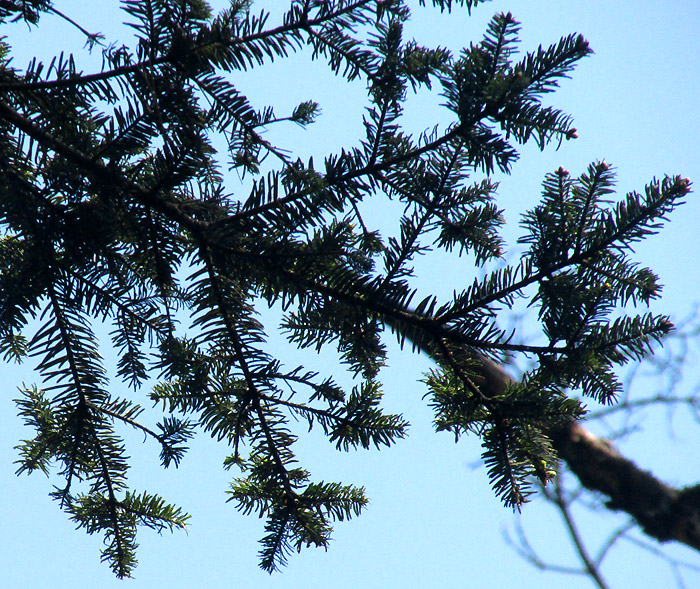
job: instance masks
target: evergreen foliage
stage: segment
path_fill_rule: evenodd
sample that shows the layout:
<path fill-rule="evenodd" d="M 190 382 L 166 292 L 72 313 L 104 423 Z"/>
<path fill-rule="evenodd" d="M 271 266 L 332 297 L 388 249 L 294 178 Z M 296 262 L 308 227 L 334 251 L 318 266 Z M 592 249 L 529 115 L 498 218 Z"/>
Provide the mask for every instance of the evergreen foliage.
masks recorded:
<path fill-rule="evenodd" d="M 215 16 L 203 0 L 122 0 L 122 8 L 135 36 L 132 45 L 102 45 L 104 68 L 95 74 L 80 71 L 72 56 L 59 55 L 48 65 L 33 60 L 23 71 L 10 61 L 12 48 L 3 44 L 0 74 L 0 216 L 0 348 L 6 361 L 35 357 L 42 387 L 25 387 L 16 404 L 35 436 L 19 445 L 19 472 L 55 472 L 63 481 L 52 494 L 79 527 L 105 535 L 103 558 L 119 577 L 130 576 L 135 565 L 136 527 L 184 528 L 189 516 L 158 496 L 128 488 L 129 462 L 119 429 L 134 426 L 156 442 L 163 466 L 178 465 L 195 433 L 203 432 L 231 447 L 224 467 L 241 471 L 228 492 L 237 509 L 266 519 L 260 566 L 272 572 L 303 546 L 328 546 L 333 523 L 359 514 L 368 501 L 362 487 L 314 480 L 295 458 L 295 418 L 319 427 L 339 450 L 389 446 L 407 434 L 405 419 L 382 412 L 380 370 L 385 361 L 384 330 L 435 360 L 435 367 L 425 379 L 437 429 L 479 435 L 494 491 L 508 505 L 519 509 L 545 465 L 557 461 L 546 432 L 584 412 L 575 392 L 612 404 L 620 388 L 613 366 L 638 358 L 673 327 L 665 316 L 621 314 L 626 303 L 646 303 L 659 296 L 658 277 L 629 258 L 634 244 L 652 234 L 689 191 L 688 180 L 669 176 L 612 203 L 614 172 L 606 162 L 596 162 L 577 177 L 561 168 L 545 177 L 541 202 L 523 217 L 521 242 L 529 248 L 519 262 L 489 273 L 446 302 L 418 294 L 412 280 L 415 259 L 432 249 L 482 265 L 504 255 L 492 171 L 510 171 L 519 145 L 533 140 L 539 148 L 577 137 L 570 115 L 541 102 L 591 49 L 579 34 L 519 57 L 517 46 L 519 25 L 510 13 L 494 16 L 482 40 L 454 56 L 444 49 L 421 47 L 401 34 L 410 9 L 398 0 L 294 0 L 279 25 L 239 0 Z M 257 109 L 236 85 L 237 74 L 282 59 L 306 46 L 338 76 L 368 85 L 364 140 L 318 162 L 304 162 L 265 139 L 262 130 L 285 121 L 309 126 L 320 114 L 319 104 L 307 100 L 282 117 L 269 106 Z M 316 349 L 334 345 L 358 384 L 345 391 L 330 376 L 286 363 L 266 351 L 266 330 L 255 308 L 274 304 L 285 310 L 281 328 L 295 346 Z M 414 136 L 402 130 L 403 106 L 411 91 L 437 86 L 454 121 L 447 128 Z M 499 311 L 519 296 L 532 296 L 545 338 L 540 346 L 519 345 L 495 323 Z M 480 367 L 509 353 L 526 353 L 540 361 L 520 382 L 496 392 L 487 389 Z M 384 196 L 403 204 L 395 235 L 384 239 L 360 213 L 360 202 Z M 0 18 L 38 23 L 43 12 L 56 12 L 48 1 L 2 2 Z M 108 381 L 94 326 L 108 323 L 122 385 Z M 164 412 L 160 424 L 143 424 L 136 394 L 115 394 L 130 387 L 138 391 L 156 377 L 150 396 Z M 248 195 L 228 193 L 221 168 L 224 162 L 255 179 Z M 478 3 L 432 0 L 442 10 Z M 469 180 L 473 172 L 483 172 L 487 179 Z"/>

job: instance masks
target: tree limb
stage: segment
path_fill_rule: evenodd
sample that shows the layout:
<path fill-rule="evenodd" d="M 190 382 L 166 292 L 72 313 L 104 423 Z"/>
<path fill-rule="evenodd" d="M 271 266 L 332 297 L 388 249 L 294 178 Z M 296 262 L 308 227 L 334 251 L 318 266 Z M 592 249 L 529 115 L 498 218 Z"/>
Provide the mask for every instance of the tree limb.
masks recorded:
<path fill-rule="evenodd" d="M 678 541 L 700 552 L 700 484 L 681 488 L 675 488 L 663 482 L 620 453 L 610 441 L 599 437 L 588 431 L 580 421 L 570 421 L 559 428 L 546 432 L 559 456 L 585 488 L 607 496 L 605 506 L 612 511 L 622 511 L 632 516 L 647 535 L 661 542 Z M 486 396 L 500 395 L 513 380 L 502 367 L 484 357 L 481 367 L 474 367 L 480 378 L 478 384 Z"/>

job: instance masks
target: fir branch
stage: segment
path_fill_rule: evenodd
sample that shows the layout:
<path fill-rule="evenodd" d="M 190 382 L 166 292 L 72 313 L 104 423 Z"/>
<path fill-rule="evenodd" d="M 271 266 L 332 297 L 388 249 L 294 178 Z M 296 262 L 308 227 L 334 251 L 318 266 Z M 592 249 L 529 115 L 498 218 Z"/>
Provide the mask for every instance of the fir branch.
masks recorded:
<path fill-rule="evenodd" d="M 268 450 L 274 461 L 287 494 L 292 498 L 295 494 L 284 461 L 281 456 L 270 427 L 266 413 L 262 405 L 261 400 L 254 377 L 246 359 L 247 356 L 236 329 L 232 322 L 229 314 L 226 309 L 226 305 L 219 284 L 219 280 L 210 256 L 206 249 L 201 249 L 200 253 L 205 264 L 207 273 L 211 282 L 215 298 L 219 311 L 219 315 L 225 326 L 227 334 L 234 348 L 237 362 L 243 373 L 249 392 L 249 402 L 257 416 L 258 422 L 264 434 Z"/>
<path fill-rule="evenodd" d="M 162 340 L 170 335 L 166 330 L 141 314 L 133 310 L 132 305 L 125 302 L 116 295 L 87 278 L 86 276 L 67 266 L 59 261 L 59 265 L 64 272 L 75 280 L 83 284 L 89 289 L 93 291 L 103 298 L 122 313 L 130 317 L 139 323 L 147 327 L 152 332 L 157 334 Z"/>
<path fill-rule="evenodd" d="M 64 88 L 74 86 L 83 86 L 117 77 L 121 77 L 158 66 L 173 63 L 177 59 L 171 53 L 143 60 L 136 63 L 89 75 L 77 75 L 70 78 L 61 78 L 54 80 L 46 80 L 28 83 L 24 82 L 0 83 L 0 91 L 31 91 Z M 289 34 L 315 27 L 319 27 L 357 9 L 376 1 L 377 0 L 361 0 L 346 5 L 335 11 L 326 13 L 315 19 L 306 19 L 290 22 L 268 30 L 253 33 L 229 40 L 229 44 L 234 47 L 240 45 L 244 46 L 255 42 Z M 200 51 L 221 43 L 221 40 L 215 40 L 198 47 Z"/>
<path fill-rule="evenodd" d="M 373 176 L 383 171 L 388 170 L 411 159 L 415 159 L 425 153 L 433 151 L 439 147 L 450 142 L 459 135 L 458 128 L 453 128 L 441 137 L 418 148 L 407 154 L 402 154 L 371 165 L 367 165 L 347 173 L 330 178 L 323 179 L 325 185 L 331 187 L 340 187 L 352 180 L 368 176 Z M 261 216 L 270 210 L 283 207 L 295 201 L 309 196 L 315 192 L 316 188 L 307 188 L 296 192 L 292 192 L 275 200 L 241 212 L 233 213 L 229 218 L 219 221 L 216 225 L 234 224 L 246 218 Z"/>
<path fill-rule="evenodd" d="M 388 268 L 381 282 L 377 287 L 377 292 L 381 293 L 393 279 L 405 262 L 411 258 L 414 252 L 414 245 L 426 225 L 431 219 L 436 208 L 440 203 L 443 190 L 459 156 L 462 148 L 462 141 L 460 140 L 454 149 L 443 171 L 437 186 L 433 191 L 431 199 L 425 204 L 422 203 L 422 213 L 419 218 L 417 223 L 412 223 L 401 245 L 401 250 L 395 258 L 392 265 Z"/>
<path fill-rule="evenodd" d="M 145 190 L 99 160 L 91 158 L 75 148 L 64 143 L 41 128 L 19 113 L 4 101 L 0 100 L 0 116 L 43 145 L 77 165 L 82 169 L 94 176 L 100 178 L 104 181 L 108 180 L 123 188 L 128 193 L 132 193 L 142 200 L 145 205 L 152 207 L 197 235 L 205 228 L 206 224 L 182 213 L 182 204 L 171 198 L 167 198 L 162 194 L 156 194 L 157 191 Z"/>
<path fill-rule="evenodd" d="M 53 61 L 42 81 L 43 64 L 33 62 L 23 76 L 8 68 L 0 105 L 4 133 L 0 153 L 6 195 L 0 213 L 9 235 L 0 248 L 0 285 L 8 296 L 0 311 L 0 350 L 21 354 L 21 333 L 43 299 L 48 302 L 42 325 L 27 346 L 54 398 L 27 390 L 17 407 L 37 436 L 20 447 L 20 471 L 49 470 L 49 460 L 59 461 L 67 485 L 53 494 L 81 528 L 105 533 L 104 557 L 120 577 L 133 570 L 136 525 L 159 530 L 183 527 L 187 517 L 155 496 L 125 491 L 128 462 L 112 426 L 130 426 L 159 441 L 163 466 L 179 461 L 196 426 L 234 448 L 224 467 L 239 466 L 245 478 L 235 480 L 229 493 L 241 511 L 267 517 L 261 553 L 263 569 L 276 570 L 294 548 L 329 545 L 332 521 L 357 515 L 366 503 L 363 490 L 334 483 L 310 483 L 307 471 L 296 467 L 290 421 L 298 417 L 320 427 L 337 449 L 389 445 L 404 435 L 408 425 L 400 415 L 383 414 L 377 374 L 386 356 L 382 338 L 385 327 L 438 365 L 426 380 L 439 431 L 474 432 L 484 441 L 484 458 L 495 493 L 516 508 L 527 499 L 530 475 L 548 481 L 547 461 L 554 461 L 551 437 L 566 460 L 575 463 L 563 438 L 583 409 L 562 392 L 570 387 L 606 403 L 621 390 L 611 367 L 640 356 L 671 327 L 663 316 L 610 320 L 611 311 L 630 300 L 647 302 L 658 293 L 656 276 L 626 259 L 631 244 L 652 234 L 691 188 L 688 179 L 672 178 L 648 186 L 645 197 L 632 192 L 612 210 L 605 207 L 613 176 L 602 161 L 574 180 L 562 168 L 545 178 L 542 204 L 523 218 L 530 249 L 519 265 L 494 272 L 441 305 L 435 295 L 419 296 L 410 283 L 412 259 L 431 249 L 421 238 L 434 231 L 437 248 L 475 253 L 477 264 L 500 254 L 499 211 L 492 202 L 493 182 L 462 187 L 471 170 L 509 170 L 519 145 L 532 138 L 542 148 L 554 138 L 574 138 L 570 116 L 540 102 L 590 49 L 583 38 L 573 34 L 512 64 L 518 26 L 510 13 L 493 18 L 481 43 L 465 50 L 455 63 L 448 53 L 402 42 L 402 24 L 409 12 L 401 2 L 354 1 L 294 2 L 278 27 L 266 28 L 268 13 L 253 16 L 238 2 L 212 20 L 205 3 L 125 0 L 124 8 L 136 21 L 137 51 L 107 49 L 102 73 L 79 74 L 72 57 Z M 365 140 L 325 159 L 323 173 L 262 138 L 259 128 L 282 121 L 311 122 L 317 106 L 304 102 L 288 117 L 277 117 L 271 106 L 257 112 L 220 71 L 237 73 L 298 51 L 305 42 L 328 59 L 331 72 L 369 80 Z M 287 373 L 266 351 L 266 336 L 255 314 L 259 304 L 281 304 L 290 341 L 300 347 L 336 344 L 341 358 L 360 381 L 347 395 L 330 380 L 297 368 Z M 139 422 L 140 406 L 109 397 L 92 324 L 114 319 L 113 344 L 120 352 L 117 374 L 138 386 L 152 370 L 162 375 L 151 396 L 168 413 L 156 430 Z M 445 130 L 412 137 L 399 124 L 408 85 L 430 85 L 430 75 L 440 79 L 447 106 L 458 118 Z M 539 317 L 549 345 L 521 345 L 496 325 L 497 312 L 535 284 Z M 235 162 L 257 176 L 260 162 L 273 153 L 283 167 L 257 179 L 245 203 L 226 193 L 214 136 L 223 132 Z M 362 200 L 379 192 L 406 205 L 396 237 L 384 242 L 359 213 Z M 536 355 L 540 365 L 516 384 L 497 363 L 508 351 Z M 175 337 L 179 308 L 192 313 L 183 338 Z M 697 503 L 697 489 L 683 490 L 683 506 Z M 72 496 L 76 480 L 90 485 L 89 495 Z M 691 521 L 683 521 L 685 541 L 698 539 Z M 657 534 L 659 522 L 640 518 L 641 525 Z M 147 370 L 144 347 L 153 346 L 154 362 Z M 309 393 L 308 403 L 297 402 L 298 389 Z M 250 445 L 248 460 L 239 455 L 240 444 Z M 197 414 L 193 422 L 175 415 Z"/>
<path fill-rule="evenodd" d="M 120 421 L 124 422 L 132 427 L 141 431 L 145 434 L 152 437 L 162 444 L 162 438 L 155 432 L 146 426 L 131 418 L 122 414 L 118 411 L 113 410 L 103 405 L 98 405 L 92 402 L 86 402 L 86 406 L 92 409 L 97 413 L 101 413 Z"/>
<path fill-rule="evenodd" d="M 111 524 L 111 532 L 113 535 L 113 541 L 116 545 L 115 557 L 110 564 L 112 570 L 116 573 L 118 578 L 129 577 L 133 564 L 133 558 L 131 555 L 133 552 L 133 547 L 127 545 L 123 536 L 124 535 L 122 523 L 118 510 L 118 503 L 112 479 L 109 470 L 108 462 L 97 437 L 97 432 L 93 430 L 92 434 L 95 438 L 95 447 L 99 458 L 99 462 L 102 473 L 102 477 L 106 487 L 108 495 L 108 500 L 107 502 L 110 514 Z M 109 555 L 109 547 L 103 551 L 103 558 Z"/>

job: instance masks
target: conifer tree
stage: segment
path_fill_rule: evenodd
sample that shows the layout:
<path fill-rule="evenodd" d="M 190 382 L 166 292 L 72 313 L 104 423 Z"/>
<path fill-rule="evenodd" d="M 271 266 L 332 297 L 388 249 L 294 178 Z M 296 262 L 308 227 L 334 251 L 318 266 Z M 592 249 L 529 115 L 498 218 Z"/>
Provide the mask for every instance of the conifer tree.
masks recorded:
<path fill-rule="evenodd" d="M 546 484 L 562 458 L 585 484 L 609 495 L 612 507 L 629 511 L 649 535 L 700 547 L 698 487 L 674 491 L 640 470 L 584 431 L 582 397 L 613 404 L 621 388 L 614 367 L 640 358 L 673 327 L 667 317 L 629 312 L 629 303 L 646 304 L 660 295 L 657 276 L 632 258 L 634 244 L 653 234 L 690 191 L 690 180 L 672 175 L 622 197 L 613 196 L 614 170 L 602 160 L 574 174 L 560 167 L 543 179 L 542 199 L 522 220 L 524 255 L 442 301 L 414 286 L 414 263 L 431 248 L 482 267 L 505 254 L 493 171 L 508 172 L 527 141 L 542 149 L 577 137 L 570 115 L 541 102 L 591 49 L 581 35 L 571 34 L 553 45 L 521 54 L 517 47 L 519 25 L 511 13 L 494 15 L 482 39 L 455 55 L 442 48 L 421 47 L 402 33 L 410 8 L 400 0 L 293 0 L 279 23 L 238 0 L 216 15 L 203 0 L 122 0 L 122 7 L 135 37 L 124 45 L 86 32 L 88 44 L 103 53 L 103 70 L 87 73 L 62 53 L 48 65 L 36 61 L 19 70 L 6 41 L 0 48 L 0 221 L 0 346 L 5 360 L 36 359 L 40 383 L 23 389 L 16 405 L 33 436 L 19 445 L 19 472 L 52 472 L 61 482 L 51 494 L 80 529 L 105 536 L 103 558 L 119 577 L 130 576 L 135 566 L 136 528 L 184 529 L 189 516 L 157 495 L 128 487 L 129 460 L 120 432 L 135 427 L 156 443 L 164 467 L 179 465 L 194 434 L 211 436 L 231 448 L 224 467 L 236 471 L 228 496 L 239 510 L 265 519 L 260 566 L 271 572 L 285 564 L 291 551 L 328 544 L 333 524 L 359 514 L 367 502 L 363 487 L 318 481 L 295 458 L 296 420 L 321 429 L 338 450 L 390 446 L 408 433 L 404 417 L 383 412 L 381 375 L 387 336 L 435 363 L 424 384 L 437 429 L 480 437 L 493 490 L 508 507 L 521 508 L 539 480 Z M 320 115 L 319 104 L 307 100 L 286 114 L 254 106 L 236 85 L 240 72 L 268 65 L 306 47 L 336 75 L 368 88 L 363 140 L 319 161 L 304 161 L 265 138 L 264 130 L 287 120 L 307 127 Z M 269 352 L 266 335 L 279 328 L 299 348 L 335 347 L 356 384 L 346 391 L 335 374 L 320 374 Z M 423 87 L 438 88 L 452 124 L 415 136 L 402 129 L 406 97 Z M 542 344 L 526 345 L 498 326 L 499 312 L 519 296 L 530 296 L 542 327 Z M 0 18 L 40 25 L 44 13 L 60 13 L 46 0 L 0 2 Z M 403 205 L 392 235 L 383 236 L 362 211 L 369 199 L 389 198 Z M 97 326 L 107 325 L 119 359 L 111 381 L 100 353 Z M 516 383 L 500 366 L 507 354 L 528 354 L 537 364 Z M 227 185 L 223 168 L 228 165 L 254 180 L 246 195 Z M 264 325 L 257 311 L 271 305 L 284 311 L 282 325 Z M 141 404 L 150 398 L 163 411 L 160 423 L 143 422 Z M 472 9 L 477 0 L 432 0 L 437 10 Z"/>

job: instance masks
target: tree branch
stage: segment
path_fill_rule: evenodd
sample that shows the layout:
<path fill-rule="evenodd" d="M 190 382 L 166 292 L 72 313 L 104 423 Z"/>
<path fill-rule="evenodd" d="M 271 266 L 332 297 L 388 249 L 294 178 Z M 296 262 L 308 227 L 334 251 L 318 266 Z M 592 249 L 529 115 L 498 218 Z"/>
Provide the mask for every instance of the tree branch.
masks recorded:
<path fill-rule="evenodd" d="M 557 431 L 549 432 L 556 450 L 561 458 L 578 478 L 584 487 L 601 493 L 608 497 L 605 504 L 608 509 L 615 511 L 623 511 L 634 517 L 645 533 L 661 542 L 674 540 L 700 551 L 700 485 L 678 489 L 668 485 L 623 456 L 609 441 L 598 437 L 588 431 L 578 422 L 571 422 Z"/>
<path fill-rule="evenodd" d="M 559 428 L 547 432 L 558 455 L 586 488 L 601 493 L 607 497 L 605 504 L 609 510 L 626 512 L 633 517 L 647 535 L 661 542 L 678 541 L 700 552 L 700 484 L 693 486 L 677 489 L 658 479 L 621 454 L 610 442 L 591 433 L 578 421 L 571 421 Z M 500 394 L 514 381 L 503 368 L 488 359 L 484 359 L 482 366 L 473 368 L 482 376 L 482 382 L 478 383 L 485 395 L 492 396 Z"/>
<path fill-rule="evenodd" d="M 608 589 L 609 586 L 604 581 L 597 568 L 597 564 L 591 558 L 585 546 L 569 509 L 567 501 L 564 497 L 561 483 L 555 481 L 555 502 L 563 518 L 570 537 L 585 568 L 587 576 L 588 574 L 600 589 Z"/>

